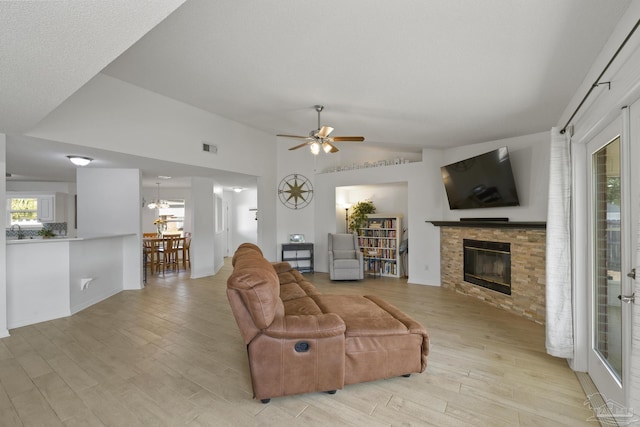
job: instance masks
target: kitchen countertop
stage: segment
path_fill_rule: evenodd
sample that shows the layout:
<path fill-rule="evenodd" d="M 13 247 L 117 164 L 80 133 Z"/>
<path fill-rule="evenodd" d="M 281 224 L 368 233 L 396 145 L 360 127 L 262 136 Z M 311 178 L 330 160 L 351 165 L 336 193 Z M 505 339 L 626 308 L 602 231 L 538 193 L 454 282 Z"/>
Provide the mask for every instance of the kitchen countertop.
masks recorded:
<path fill-rule="evenodd" d="M 36 238 L 14 239 L 7 239 L 5 243 L 9 245 L 18 244 L 43 243 L 60 242 L 80 241 L 98 239 L 118 237 L 129 236 L 135 235 L 135 233 L 128 233 L 126 234 L 98 235 L 91 236 L 77 237 L 68 237 L 62 236 L 50 238 L 45 239 L 41 237 Z"/>

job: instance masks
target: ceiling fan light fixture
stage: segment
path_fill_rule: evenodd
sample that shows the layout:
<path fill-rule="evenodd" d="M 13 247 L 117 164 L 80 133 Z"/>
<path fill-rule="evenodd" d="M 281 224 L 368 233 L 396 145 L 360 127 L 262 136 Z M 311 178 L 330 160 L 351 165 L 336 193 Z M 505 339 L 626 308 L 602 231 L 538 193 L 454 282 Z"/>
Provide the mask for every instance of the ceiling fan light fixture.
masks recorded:
<path fill-rule="evenodd" d="M 79 166 L 85 166 L 89 164 L 93 159 L 89 157 L 73 155 L 68 155 L 67 157 L 74 165 Z"/>
<path fill-rule="evenodd" d="M 309 136 L 304 136 L 284 134 L 277 134 L 278 137 L 296 138 L 306 140 L 302 143 L 289 148 L 290 151 L 299 149 L 303 147 L 309 146 L 310 150 L 313 155 L 318 155 L 321 149 L 327 154 L 332 153 L 336 153 L 340 150 L 333 144 L 336 142 L 363 142 L 365 138 L 361 136 L 328 136 L 333 132 L 334 128 L 321 125 L 320 114 L 324 107 L 320 105 L 316 105 L 315 108 L 318 114 L 318 128 L 309 132 Z"/>
<path fill-rule="evenodd" d="M 317 136 L 321 138 L 327 138 L 330 133 L 334 130 L 334 128 L 326 126 L 323 126 L 319 128 L 317 135 Z"/>

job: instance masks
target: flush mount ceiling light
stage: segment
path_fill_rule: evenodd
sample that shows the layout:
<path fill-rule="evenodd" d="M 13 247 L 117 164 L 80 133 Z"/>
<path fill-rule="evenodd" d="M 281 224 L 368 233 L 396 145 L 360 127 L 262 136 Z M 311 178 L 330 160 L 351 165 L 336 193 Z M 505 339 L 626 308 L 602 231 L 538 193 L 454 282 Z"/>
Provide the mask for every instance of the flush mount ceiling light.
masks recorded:
<path fill-rule="evenodd" d="M 152 201 L 148 204 L 148 208 L 151 209 L 166 209 L 170 207 L 169 202 L 165 200 L 160 199 L 160 183 L 158 183 L 160 182 L 156 183 L 158 187 L 157 192 L 157 199 Z"/>
<path fill-rule="evenodd" d="M 237 193 L 239 193 L 243 191 L 245 189 L 241 187 L 233 187 L 232 190 Z"/>
<path fill-rule="evenodd" d="M 85 166 L 89 164 L 93 159 L 89 157 L 73 155 L 68 155 L 67 157 L 74 165 L 79 166 Z"/>

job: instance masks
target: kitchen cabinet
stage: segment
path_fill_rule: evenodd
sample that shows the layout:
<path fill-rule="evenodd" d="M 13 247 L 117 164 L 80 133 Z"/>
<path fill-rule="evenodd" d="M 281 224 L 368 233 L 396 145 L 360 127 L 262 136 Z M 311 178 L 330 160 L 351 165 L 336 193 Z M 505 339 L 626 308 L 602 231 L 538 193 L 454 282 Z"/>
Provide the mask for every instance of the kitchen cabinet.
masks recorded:
<path fill-rule="evenodd" d="M 65 212 L 66 214 L 66 195 L 63 193 L 56 193 L 51 195 L 38 196 L 37 206 L 38 216 L 38 221 L 43 223 L 60 222 L 66 222 Z"/>

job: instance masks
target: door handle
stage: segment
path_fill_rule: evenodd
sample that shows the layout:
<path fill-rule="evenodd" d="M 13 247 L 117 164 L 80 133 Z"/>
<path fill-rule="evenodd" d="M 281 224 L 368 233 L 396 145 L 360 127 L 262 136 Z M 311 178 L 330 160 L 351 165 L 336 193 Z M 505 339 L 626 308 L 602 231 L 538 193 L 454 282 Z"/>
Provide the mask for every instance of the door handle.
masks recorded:
<path fill-rule="evenodd" d="M 627 277 L 632 278 L 634 280 L 636 280 L 636 269 L 634 266 L 629 273 L 627 273 Z"/>
<path fill-rule="evenodd" d="M 622 296 L 624 295 L 619 295 L 618 298 L 619 299 L 623 302 L 628 304 L 636 302 L 635 301 L 635 293 L 632 294 L 627 296 L 628 295 Z"/>

